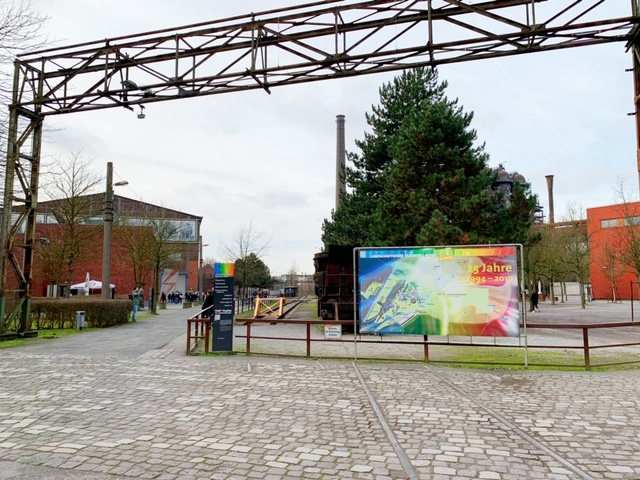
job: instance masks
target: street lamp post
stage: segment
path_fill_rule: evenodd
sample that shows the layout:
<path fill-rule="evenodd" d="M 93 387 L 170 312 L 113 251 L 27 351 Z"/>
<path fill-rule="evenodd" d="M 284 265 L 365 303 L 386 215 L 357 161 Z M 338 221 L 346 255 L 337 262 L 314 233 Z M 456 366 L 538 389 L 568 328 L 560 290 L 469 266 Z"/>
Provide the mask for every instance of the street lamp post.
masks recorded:
<path fill-rule="evenodd" d="M 104 217 L 103 254 L 102 277 L 102 286 L 101 297 L 104 299 L 111 299 L 110 283 L 111 268 L 111 234 L 113 218 L 113 163 L 108 161 L 107 168 L 106 189 L 104 207 Z M 119 181 L 114 186 L 123 186 L 129 183 L 126 181 Z"/>
<path fill-rule="evenodd" d="M 202 237 L 200 234 L 199 239 L 199 250 L 198 273 L 198 294 L 201 300 L 203 296 L 202 294 L 203 286 L 203 274 L 202 270 L 203 266 L 203 258 L 202 251 L 203 247 L 209 246 L 209 244 L 205 244 L 203 245 L 202 241 Z"/>

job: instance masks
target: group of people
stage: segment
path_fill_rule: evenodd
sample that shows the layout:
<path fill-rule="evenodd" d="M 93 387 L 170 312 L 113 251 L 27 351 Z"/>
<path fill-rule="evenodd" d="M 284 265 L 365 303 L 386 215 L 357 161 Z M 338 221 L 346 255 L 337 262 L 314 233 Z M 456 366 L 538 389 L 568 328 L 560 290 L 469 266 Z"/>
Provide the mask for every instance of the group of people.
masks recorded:
<path fill-rule="evenodd" d="M 179 291 L 169 292 L 168 296 L 165 292 L 161 292 L 160 303 L 167 303 L 179 304 L 183 302 L 183 298 L 187 302 L 194 302 L 198 300 L 199 296 L 198 292 L 191 291 L 184 294 Z M 132 322 L 136 322 L 136 315 L 140 307 L 144 305 L 144 292 L 142 287 L 135 287 L 129 297 L 133 303 Z M 203 309 L 204 309 L 213 305 L 213 290 L 211 290 L 205 294 Z M 212 308 L 208 310 L 212 313 Z M 210 312 L 206 314 L 209 316 Z"/>
<path fill-rule="evenodd" d="M 183 301 L 183 296 L 182 292 L 178 291 L 173 291 L 175 292 L 170 292 L 168 295 L 164 292 L 162 292 L 161 297 L 160 299 L 161 303 L 170 303 L 175 304 L 182 303 Z"/>
<path fill-rule="evenodd" d="M 161 303 L 166 303 L 179 304 L 184 302 L 193 302 L 197 301 L 199 296 L 198 292 L 190 291 L 184 294 L 179 291 L 172 291 L 168 295 L 164 292 L 162 292 L 160 300 Z"/>

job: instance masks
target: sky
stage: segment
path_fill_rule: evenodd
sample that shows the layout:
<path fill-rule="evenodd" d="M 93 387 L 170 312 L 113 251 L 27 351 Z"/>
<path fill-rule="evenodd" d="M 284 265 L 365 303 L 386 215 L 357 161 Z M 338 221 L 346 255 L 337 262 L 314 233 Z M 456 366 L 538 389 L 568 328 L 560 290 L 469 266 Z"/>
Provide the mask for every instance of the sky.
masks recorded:
<path fill-rule="evenodd" d="M 231 245 L 239 230 L 250 225 L 269 245 L 262 258 L 274 276 L 296 269 L 298 273 L 313 273 L 313 254 L 322 250 L 321 226 L 335 205 L 336 115 L 346 115 L 346 150 L 357 151 L 355 144 L 369 130 L 364 117 L 379 100 L 379 88 L 399 73 L 388 73 L 275 88 L 270 95 L 260 90 L 148 104 L 144 121 L 125 108 L 47 117 L 43 162 L 77 153 L 90 161 L 96 172 L 105 175 L 107 162 L 114 162 L 114 181 L 127 180 L 128 186 L 115 188 L 115 193 L 202 217 L 203 257 L 224 261 L 222 245 Z M 555 221 L 568 217 L 570 207 L 579 210 L 618 202 L 617 187 L 622 184 L 630 196 L 638 197 L 635 124 L 633 94 L 631 55 L 623 43 L 586 47 L 440 66 L 439 79 L 448 81 L 446 95 L 474 114 L 472 125 L 490 157 L 489 166 L 503 165 L 509 171 L 523 174 L 548 215 L 547 175 L 554 175 Z M 218 19 L 304 3 L 292 0 L 186 0 L 180 3 L 168 0 L 31 0 L 32 9 L 48 17 L 42 33 L 60 46 Z M 630 15 L 630 1 L 607 0 L 603 7 L 610 18 Z"/>

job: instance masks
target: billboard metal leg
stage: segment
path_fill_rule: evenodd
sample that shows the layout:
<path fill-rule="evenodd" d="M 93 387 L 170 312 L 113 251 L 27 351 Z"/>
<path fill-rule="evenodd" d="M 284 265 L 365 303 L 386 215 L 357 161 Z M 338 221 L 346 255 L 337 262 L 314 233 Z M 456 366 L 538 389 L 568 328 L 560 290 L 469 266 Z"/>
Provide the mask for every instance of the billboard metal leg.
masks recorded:
<path fill-rule="evenodd" d="M 425 363 L 429 363 L 429 351 L 428 336 L 426 335 L 424 335 L 424 361 Z"/>

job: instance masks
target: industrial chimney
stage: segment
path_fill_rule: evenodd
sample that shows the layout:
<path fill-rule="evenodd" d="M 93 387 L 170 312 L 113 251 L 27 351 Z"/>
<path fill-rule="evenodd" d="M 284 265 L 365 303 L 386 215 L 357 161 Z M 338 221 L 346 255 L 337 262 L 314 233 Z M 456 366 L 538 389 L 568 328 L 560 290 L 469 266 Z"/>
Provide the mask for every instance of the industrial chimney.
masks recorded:
<path fill-rule="evenodd" d="M 337 212 L 340 202 L 341 193 L 346 192 L 346 185 L 344 176 L 345 174 L 345 158 L 346 154 L 345 147 L 345 115 L 337 115 L 336 118 L 337 130 L 336 153 L 336 179 L 335 202 L 335 209 Z"/>
<path fill-rule="evenodd" d="M 548 219 L 549 217 L 549 223 L 551 224 L 555 223 L 554 214 L 553 190 L 553 174 L 545 176 L 547 183 L 548 190 L 549 212 Z"/>

